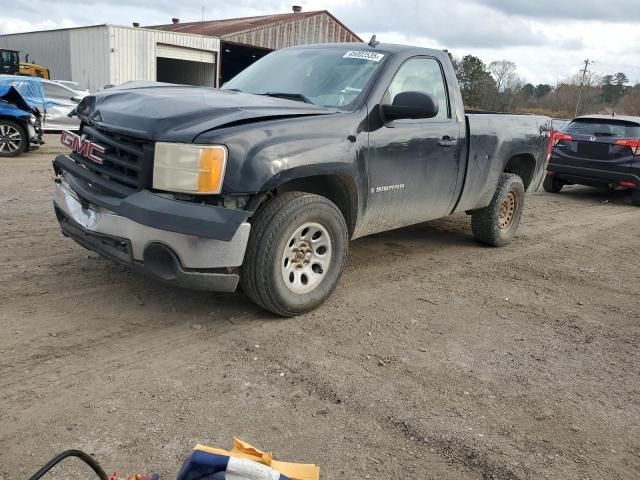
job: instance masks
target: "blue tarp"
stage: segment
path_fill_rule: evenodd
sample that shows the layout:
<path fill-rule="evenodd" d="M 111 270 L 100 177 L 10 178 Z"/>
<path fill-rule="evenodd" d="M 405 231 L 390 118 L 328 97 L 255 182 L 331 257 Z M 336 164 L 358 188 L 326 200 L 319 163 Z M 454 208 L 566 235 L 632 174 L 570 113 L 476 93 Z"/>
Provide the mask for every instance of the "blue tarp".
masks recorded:
<path fill-rule="evenodd" d="M 0 75 L 0 88 L 6 86 L 13 86 L 29 104 L 39 109 L 44 115 L 45 111 L 56 103 L 45 98 L 44 92 L 41 79 L 37 78 L 11 75 Z"/>
<path fill-rule="evenodd" d="M 27 102 L 24 99 L 17 90 L 12 85 L 6 84 L 4 85 L 0 84 L 0 100 L 3 100 L 24 111 L 31 113 L 34 108 Z"/>

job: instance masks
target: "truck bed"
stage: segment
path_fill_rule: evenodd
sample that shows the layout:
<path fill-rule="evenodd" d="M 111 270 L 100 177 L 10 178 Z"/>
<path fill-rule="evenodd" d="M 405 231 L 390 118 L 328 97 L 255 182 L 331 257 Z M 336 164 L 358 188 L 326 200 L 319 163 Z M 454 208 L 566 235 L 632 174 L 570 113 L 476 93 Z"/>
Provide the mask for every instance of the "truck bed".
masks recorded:
<path fill-rule="evenodd" d="M 506 114 L 471 110 L 466 112 L 465 116 L 468 159 L 462 194 L 454 211 L 471 210 L 487 206 L 490 202 L 500 175 L 510 162 L 524 180 L 526 191 L 533 191 L 538 188 L 544 176 L 544 164 L 546 160 L 546 148 L 551 127 L 549 117 L 521 114 Z"/>

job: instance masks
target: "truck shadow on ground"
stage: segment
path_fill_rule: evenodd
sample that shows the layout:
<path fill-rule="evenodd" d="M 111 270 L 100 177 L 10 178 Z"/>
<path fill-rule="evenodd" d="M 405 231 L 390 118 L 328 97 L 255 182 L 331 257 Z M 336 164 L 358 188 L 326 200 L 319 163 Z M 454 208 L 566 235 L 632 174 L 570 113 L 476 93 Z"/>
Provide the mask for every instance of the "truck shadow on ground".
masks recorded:
<path fill-rule="evenodd" d="M 222 293 L 195 291 L 176 287 L 131 271 L 125 267 L 117 265 L 108 260 L 97 256 L 84 260 L 92 263 L 91 268 L 79 267 L 91 272 L 96 284 L 103 283 L 106 291 L 113 295 L 113 301 L 132 303 L 163 314 L 179 313 L 193 318 L 229 321 L 231 323 L 238 323 L 278 318 L 253 304 L 240 287 L 236 293 Z M 483 248 L 474 241 L 470 231 L 469 219 L 466 215 L 460 214 L 449 217 L 361 238 L 350 242 L 350 251 L 346 271 L 373 268 L 379 271 L 390 271 L 397 267 L 398 261 L 415 256 L 429 255 L 441 250 L 467 248 Z M 343 277 L 339 288 L 349 288 Z"/>

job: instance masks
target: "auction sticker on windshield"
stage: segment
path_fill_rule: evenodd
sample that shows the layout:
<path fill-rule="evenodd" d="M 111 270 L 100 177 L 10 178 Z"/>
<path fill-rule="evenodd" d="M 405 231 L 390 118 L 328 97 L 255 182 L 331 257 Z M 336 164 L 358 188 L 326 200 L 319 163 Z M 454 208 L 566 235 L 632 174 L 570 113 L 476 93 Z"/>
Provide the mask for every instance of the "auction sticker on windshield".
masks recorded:
<path fill-rule="evenodd" d="M 343 56 L 343 58 L 359 59 L 364 60 L 379 62 L 384 56 L 384 54 L 380 53 L 364 51 L 347 51 Z"/>

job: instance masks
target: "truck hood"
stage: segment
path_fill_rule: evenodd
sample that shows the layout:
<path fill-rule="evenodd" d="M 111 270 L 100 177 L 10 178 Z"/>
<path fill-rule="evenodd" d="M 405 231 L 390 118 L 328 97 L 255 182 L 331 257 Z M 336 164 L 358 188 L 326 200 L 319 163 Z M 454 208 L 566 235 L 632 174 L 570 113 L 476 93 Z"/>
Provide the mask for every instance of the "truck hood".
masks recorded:
<path fill-rule="evenodd" d="M 158 141 L 192 142 L 197 136 L 207 131 L 233 125 L 292 117 L 326 115 L 338 112 L 335 110 L 290 100 L 210 88 L 182 86 L 155 82 L 130 82 L 122 86 L 103 91 L 84 98 L 74 112 L 85 122 L 108 130 L 133 136 Z"/>

